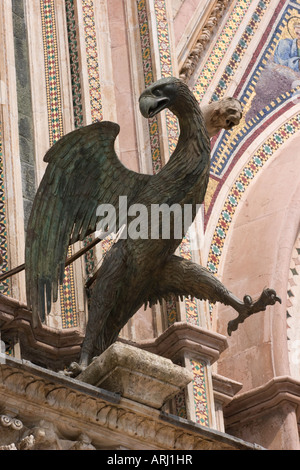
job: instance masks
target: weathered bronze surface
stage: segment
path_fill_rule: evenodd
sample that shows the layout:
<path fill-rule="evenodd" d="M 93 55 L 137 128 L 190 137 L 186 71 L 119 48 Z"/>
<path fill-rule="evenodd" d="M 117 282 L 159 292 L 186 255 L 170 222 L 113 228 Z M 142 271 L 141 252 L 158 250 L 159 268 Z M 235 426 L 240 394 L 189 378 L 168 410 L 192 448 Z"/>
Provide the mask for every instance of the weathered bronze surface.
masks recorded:
<path fill-rule="evenodd" d="M 58 296 L 58 284 L 63 281 L 66 255 L 69 245 L 96 231 L 98 219 L 97 208 L 100 204 L 108 203 L 118 209 L 119 196 L 126 196 L 128 207 L 139 202 L 150 211 L 152 204 L 180 204 L 181 208 L 186 204 L 193 204 L 193 219 L 196 215 L 196 205 L 203 202 L 209 178 L 210 162 L 210 133 L 196 99 L 185 84 L 177 78 L 161 79 L 145 90 L 140 97 L 140 110 L 145 118 L 152 117 L 165 108 L 169 108 L 179 119 L 180 135 L 176 149 L 168 162 L 157 175 L 139 174 L 129 170 L 122 165 L 114 151 L 114 143 L 119 131 L 119 126 L 111 122 L 99 122 L 72 132 L 61 139 L 46 154 L 47 169 L 36 195 L 27 231 L 25 265 L 28 305 L 32 310 L 34 324 L 44 320 Z M 153 304 L 171 295 L 180 296 L 191 296 L 232 306 L 240 315 L 227 326 L 229 334 L 250 315 L 280 301 L 274 290 L 265 289 L 258 301 L 254 302 L 248 295 L 241 301 L 228 291 L 224 285 L 205 268 L 179 257 L 174 254 L 181 242 L 172 232 L 170 238 L 128 238 L 118 240 L 107 253 L 93 283 L 88 323 L 80 361 L 81 366 L 86 366 L 94 355 L 102 353 L 116 340 L 121 329 L 143 304 Z M 236 110 L 222 114 L 226 126 L 231 127 L 236 124 Z M 211 127 L 218 129 L 218 125 L 214 122 Z M 218 111 L 213 110 L 214 118 Z"/>

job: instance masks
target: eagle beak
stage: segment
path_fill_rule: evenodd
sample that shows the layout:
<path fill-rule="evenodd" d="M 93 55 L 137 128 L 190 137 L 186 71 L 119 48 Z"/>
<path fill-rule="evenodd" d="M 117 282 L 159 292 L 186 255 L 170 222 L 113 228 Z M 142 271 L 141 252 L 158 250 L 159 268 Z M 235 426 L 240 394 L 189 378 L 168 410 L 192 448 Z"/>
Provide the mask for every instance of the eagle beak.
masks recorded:
<path fill-rule="evenodd" d="M 166 97 L 157 97 L 149 95 L 141 95 L 139 102 L 140 110 L 142 115 L 146 118 L 151 118 L 167 107 L 170 100 Z"/>

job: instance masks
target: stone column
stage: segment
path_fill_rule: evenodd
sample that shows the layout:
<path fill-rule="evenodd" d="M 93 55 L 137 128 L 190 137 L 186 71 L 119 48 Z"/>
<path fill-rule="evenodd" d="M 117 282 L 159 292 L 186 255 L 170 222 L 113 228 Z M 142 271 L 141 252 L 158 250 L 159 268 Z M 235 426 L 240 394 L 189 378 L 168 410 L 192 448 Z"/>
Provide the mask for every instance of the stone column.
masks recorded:
<path fill-rule="evenodd" d="M 178 394 L 170 405 L 170 412 L 191 420 L 201 425 L 224 431 L 223 408 L 241 388 L 241 384 L 220 376 L 212 375 L 212 365 L 218 360 L 219 356 L 227 347 L 227 340 L 225 336 L 185 322 L 176 322 L 157 338 L 153 341 L 145 341 L 138 344 L 140 348 L 168 358 L 192 372 L 193 380 L 184 391 Z"/>
<path fill-rule="evenodd" d="M 19 141 L 19 127 L 17 84 L 15 61 L 15 51 L 13 21 L 12 1 L 5 0 L 0 3 L 0 38 L 1 42 L 0 61 L 0 85 L 1 89 L 0 112 L 0 195 L 1 202 L 0 207 L 0 231 L 1 239 L 0 250 L 1 258 L 0 269 L 4 272 L 8 269 L 18 266 L 24 262 L 23 248 L 24 244 L 24 217 L 21 161 Z M 1 294 L 13 295 L 21 299 L 25 300 L 25 290 L 24 273 L 20 273 L 12 280 L 8 280 L 1 284 L 0 290 Z"/>

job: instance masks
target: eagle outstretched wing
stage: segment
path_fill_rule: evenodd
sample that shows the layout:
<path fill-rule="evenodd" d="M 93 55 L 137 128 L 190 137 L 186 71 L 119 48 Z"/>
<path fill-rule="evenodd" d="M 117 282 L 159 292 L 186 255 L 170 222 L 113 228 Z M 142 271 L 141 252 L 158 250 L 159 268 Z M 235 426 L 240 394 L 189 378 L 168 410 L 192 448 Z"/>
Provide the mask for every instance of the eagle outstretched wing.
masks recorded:
<path fill-rule="evenodd" d="M 119 161 L 114 149 L 114 143 L 120 129 L 118 125 L 112 122 L 102 121 L 76 130 L 61 138 L 47 153 L 44 159 L 48 164 L 34 201 L 28 224 L 26 239 L 25 256 L 26 286 L 28 307 L 32 309 L 34 325 L 37 325 L 39 316 L 44 322 L 45 312 L 50 313 L 52 301 L 56 302 L 58 295 L 58 284 L 63 282 L 65 263 L 69 245 L 83 239 L 88 235 L 96 231 L 97 221 L 97 207 L 101 204 L 110 204 L 114 206 L 118 217 L 118 208 L 119 196 L 127 196 L 129 205 L 133 202 L 135 197 L 150 179 L 151 175 L 140 174 L 129 170 Z"/>

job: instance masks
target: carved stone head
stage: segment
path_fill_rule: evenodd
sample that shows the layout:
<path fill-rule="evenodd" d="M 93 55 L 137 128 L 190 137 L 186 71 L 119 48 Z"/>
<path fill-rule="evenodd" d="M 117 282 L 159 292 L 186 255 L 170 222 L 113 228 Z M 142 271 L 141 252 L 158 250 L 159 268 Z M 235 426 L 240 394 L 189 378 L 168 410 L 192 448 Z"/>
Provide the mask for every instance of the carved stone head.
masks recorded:
<path fill-rule="evenodd" d="M 230 130 L 230 129 L 239 124 L 242 117 L 242 107 L 240 101 L 234 98 L 229 97 L 212 103 L 201 107 L 202 112 L 204 116 L 205 123 L 209 136 L 211 137 L 215 135 L 222 129 Z"/>

